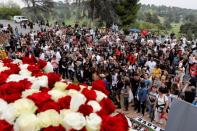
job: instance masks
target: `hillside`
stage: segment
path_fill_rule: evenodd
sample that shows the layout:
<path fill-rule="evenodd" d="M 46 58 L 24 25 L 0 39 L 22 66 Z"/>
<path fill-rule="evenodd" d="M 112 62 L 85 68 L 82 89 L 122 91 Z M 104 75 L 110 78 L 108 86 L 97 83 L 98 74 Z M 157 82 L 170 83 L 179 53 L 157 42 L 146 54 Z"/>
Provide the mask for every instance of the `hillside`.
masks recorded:
<path fill-rule="evenodd" d="M 137 18 L 137 22 L 131 25 L 132 27 L 139 28 L 144 28 L 156 30 L 164 30 L 169 32 L 173 32 L 178 34 L 180 29 L 180 26 L 185 23 L 197 21 L 197 10 L 187 9 L 175 7 L 158 6 L 150 5 L 141 5 L 141 7 L 139 11 L 138 12 Z M 54 21 L 59 21 L 63 22 L 63 21 L 67 24 L 73 24 L 77 22 L 82 25 L 92 25 L 92 23 L 88 13 L 89 11 L 87 7 L 87 3 L 83 2 L 80 6 L 74 3 L 74 4 L 69 5 L 62 2 L 59 2 L 54 5 L 53 12 L 51 13 L 38 13 L 40 14 L 39 19 L 45 18 L 43 19 L 48 20 L 52 23 L 56 22 Z M 26 8 L 21 9 L 23 10 L 23 14 L 32 18 L 34 16 L 30 10 Z M 93 25 L 99 26 L 103 26 L 105 24 L 101 21 L 95 21 L 94 20 Z"/>
<path fill-rule="evenodd" d="M 138 13 L 138 22 L 152 23 L 155 24 L 156 29 L 157 27 L 162 25 L 162 28 L 175 33 L 179 33 L 180 29 L 180 26 L 183 24 L 191 22 L 196 22 L 197 20 L 197 10 L 187 9 L 176 7 L 159 6 L 151 5 L 141 5 L 141 8 Z"/>

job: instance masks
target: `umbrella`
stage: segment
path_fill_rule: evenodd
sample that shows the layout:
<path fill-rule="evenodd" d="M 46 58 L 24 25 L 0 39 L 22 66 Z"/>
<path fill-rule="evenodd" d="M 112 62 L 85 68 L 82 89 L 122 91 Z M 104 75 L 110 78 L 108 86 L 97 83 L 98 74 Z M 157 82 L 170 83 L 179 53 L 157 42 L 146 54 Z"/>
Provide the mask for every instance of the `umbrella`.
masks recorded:
<path fill-rule="evenodd" d="M 138 33 L 141 31 L 138 29 L 130 29 L 129 32 L 133 32 Z"/>

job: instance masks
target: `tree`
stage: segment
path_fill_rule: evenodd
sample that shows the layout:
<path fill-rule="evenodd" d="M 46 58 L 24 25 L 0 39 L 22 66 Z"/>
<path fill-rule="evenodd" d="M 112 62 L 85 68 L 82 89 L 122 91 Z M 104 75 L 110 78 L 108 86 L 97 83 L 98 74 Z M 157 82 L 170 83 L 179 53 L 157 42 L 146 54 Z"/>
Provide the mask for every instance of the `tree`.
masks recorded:
<path fill-rule="evenodd" d="M 163 26 L 167 29 L 171 29 L 172 28 L 171 23 L 168 19 L 166 19 L 163 24 Z"/>
<path fill-rule="evenodd" d="M 54 4 L 53 0 L 23 0 L 30 10 L 31 9 L 32 9 L 35 17 L 34 19 L 37 19 L 37 16 L 39 16 L 38 11 L 44 12 L 44 13 L 48 12 L 47 13 L 51 12 L 54 5 Z"/>
<path fill-rule="evenodd" d="M 114 1 L 112 0 L 91 0 L 89 1 L 90 7 L 89 5 L 90 9 L 89 12 L 91 20 L 94 21 L 96 19 L 98 19 L 104 21 L 108 27 L 109 26 L 113 24 L 113 23 L 117 23 L 119 19 L 118 20 L 118 15 L 117 15 L 113 5 L 114 3 Z"/>
<path fill-rule="evenodd" d="M 10 18 L 16 15 L 21 15 L 21 10 L 19 6 L 15 4 L 10 5 L 0 6 L 0 19 L 12 19 Z"/>
<path fill-rule="evenodd" d="M 145 14 L 146 20 L 147 22 L 155 24 L 160 24 L 160 21 L 158 17 L 155 13 L 152 14 L 149 12 Z"/>
<path fill-rule="evenodd" d="M 124 26 L 128 26 L 135 22 L 138 10 L 140 9 L 140 5 L 139 2 L 138 4 L 139 0 L 123 0 L 119 1 L 119 2 L 115 4 L 115 8 L 117 13 L 121 20 L 122 25 Z"/>
<path fill-rule="evenodd" d="M 197 36 L 197 23 L 187 23 L 183 25 L 181 25 L 180 29 L 180 33 L 182 33 L 186 35 L 191 41 L 194 35 L 195 39 Z"/>

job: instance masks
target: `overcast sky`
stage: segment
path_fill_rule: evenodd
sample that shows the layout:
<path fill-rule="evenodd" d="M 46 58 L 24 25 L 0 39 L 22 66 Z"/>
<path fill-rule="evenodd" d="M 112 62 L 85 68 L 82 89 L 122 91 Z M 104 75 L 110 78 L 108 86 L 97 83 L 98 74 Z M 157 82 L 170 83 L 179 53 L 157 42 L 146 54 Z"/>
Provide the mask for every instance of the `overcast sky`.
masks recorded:
<path fill-rule="evenodd" d="M 197 9 L 197 0 L 139 0 L 142 2 L 140 3 L 148 4 L 163 5 L 169 6 L 173 6 L 192 9 Z"/>
<path fill-rule="evenodd" d="M 160 5 L 173 6 L 192 9 L 197 9 L 197 0 L 140 0 L 141 3 L 146 4 L 151 4 Z M 23 7 L 24 6 L 23 2 L 20 2 L 23 0 L 11 0 Z M 10 0 L 0 0 L 0 3 L 5 2 L 5 3 L 9 1 Z M 63 0 L 54 0 L 57 1 L 65 1 Z"/>

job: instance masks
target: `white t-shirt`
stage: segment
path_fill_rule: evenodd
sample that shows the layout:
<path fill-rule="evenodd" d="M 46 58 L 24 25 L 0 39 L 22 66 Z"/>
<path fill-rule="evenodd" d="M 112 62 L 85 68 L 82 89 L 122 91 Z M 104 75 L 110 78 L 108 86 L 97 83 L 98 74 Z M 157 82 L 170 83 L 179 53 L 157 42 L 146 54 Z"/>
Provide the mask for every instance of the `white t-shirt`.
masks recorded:
<path fill-rule="evenodd" d="M 145 64 L 145 66 L 148 66 L 150 70 L 151 74 L 152 72 L 152 71 L 155 67 L 156 66 L 156 62 L 154 61 L 150 62 L 152 61 L 147 61 Z"/>
<path fill-rule="evenodd" d="M 161 96 L 157 95 L 158 103 L 158 105 L 162 105 L 166 103 L 168 101 L 168 97 L 165 95 L 162 96 L 164 97 L 159 97 Z"/>
<path fill-rule="evenodd" d="M 41 61 L 42 60 L 45 60 L 45 54 L 43 52 L 40 56 Z"/>
<path fill-rule="evenodd" d="M 118 74 L 117 73 L 114 75 L 112 75 L 112 86 L 115 86 L 117 83 L 118 79 L 117 78 Z"/>
<path fill-rule="evenodd" d="M 56 53 L 56 57 L 58 61 L 59 62 L 61 58 L 60 52 L 58 50 Z"/>
<path fill-rule="evenodd" d="M 165 105 L 168 101 L 168 97 L 165 95 L 164 94 L 161 98 L 160 95 L 158 95 L 157 98 L 157 104 L 158 108 L 157 106 L 157 111 L 161 112 L 162 110 L 163 108 L 164 110 Z"/>

